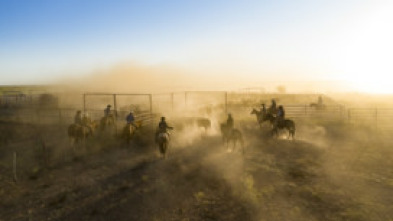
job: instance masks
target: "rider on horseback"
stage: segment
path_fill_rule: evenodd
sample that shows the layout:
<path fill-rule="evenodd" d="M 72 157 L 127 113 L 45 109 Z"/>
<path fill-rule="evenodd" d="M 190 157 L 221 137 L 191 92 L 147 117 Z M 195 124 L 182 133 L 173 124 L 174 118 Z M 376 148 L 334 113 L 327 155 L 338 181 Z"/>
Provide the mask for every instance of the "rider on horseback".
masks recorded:
<path fill-rule="evenodd" d="M 260 110 L 261 116 L 262 114 L 262 119 L 264 119 L 266 115 L 267 111 L 265 103 L 262 103 L 262 108 Z"/>
<path fill-rule="evenodd" d="M 319 96 L 318 99 L 318 106 L 322 106 L 323 105 L 323 101 L 322 96 Z"/>
<path fill-rule="evenodd" d="M 74 123 L 77 125 L 81 125 L 83 124 L 82 119 L 81 111 L 79 109 L 76 113 L 75 117 L 74 118 Z"/>
<path fill-rule="evenodd" d="M 232 116 L 230 112 L 228 115 L 228 116 L 226 125 L 228 129 L 233 129 L 234 127 L 234 121 Z"/>
<path fill-rule="evenodd" d="M 109 103 L 106 108 L 104 110 L 104 117 L 112 117 L 111 109 L 111 105 Z"/>
<path fill-rule="evenodd" d="M 131 124 L 132 126 L 136 128 L 137 126 L 135 124 L 135 118 L 133 112 L 134 111 L 130 111 L 130 112 L 127 116 L 126 118 L 127 124 Z"/>
<path fill-rule="evenodd" d="M 275 116 L 277 112 L 276 102 L 275 99 L 272 99 L 271 101 L 271 105 L 268 109 L 268 113 L 273 114 L 271 115 Z"/>
<path fill-rule="evenodd" d="M 158 128 L 156 132 L 155 139 L 156 137 L 156 143 L 158 140 L 158 135 L 161 133 L 166 133 L 168 136 L 169 138 L 170 133 L 169 135 L 168 129 L 171 130 L 173 130 L 173 127 L 168 126 L 167 122 L 165 121 L 165 117 L 161 117 L 161 121 L 159 123 Z"/>
<path fill-rule="evenodd" d="M 276 127 L 280 125 L 282 125 L 283 120 L 284 122 L 285 116 L 285 111 L 282 105 L 279 105 L 277 113 L 276 121 L 274 127 Z"/>
<path fill-rule="evenodd" d="M 89 125 L 87 124 L 91 123 L 91 119 L 87 113 L 84 113 L 82 117 L 82 124 L 85 125 Z"/>

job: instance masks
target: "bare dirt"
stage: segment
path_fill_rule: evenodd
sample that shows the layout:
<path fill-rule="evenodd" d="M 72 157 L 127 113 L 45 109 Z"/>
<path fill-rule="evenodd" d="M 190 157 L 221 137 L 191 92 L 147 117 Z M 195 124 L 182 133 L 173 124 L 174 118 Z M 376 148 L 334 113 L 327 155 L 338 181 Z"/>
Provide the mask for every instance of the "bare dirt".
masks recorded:
<path fill-rule="evenodd" d="M 45 166 L 41 161 L 30 162 L 31 168 L 21 172 L 17 183 L 12 183 L 12 175 L 9 171 L 9 151 L 3 150 L 0 198 L 0 221 L 25 220 L 283 220 L 391 220 L 393 216 L 393 183 L 392 162 L 384 157 L 392 152 L 389 141 L 377 138 L 365 138 L 365 131 L 348 133 L 348 128 L 338 125 L 324 125 L 324 130 L 312 128 L 300 128 L 298 134 L 299 140 L 273 139 L 266 135 L 266 129 L 260 130 L 254 123 L 244 124 L 242 129 L 246 143 L 244 156 L 239 150 L 229 151 L 224 147 L 220 136 L 203 134 L 183 145 L 176 141 L 176 137 L 185 137 L 178 132 L 172 134 L 174 141 L 165 160 L 160 157 L 150 135 L 153 131 L 147 130 L 143 131 L 141 137 L 129 146 L 110 137 L 99 136 L 83 145 L 79 145 L 74 152 L 70 150 L 62 132 L 64 128 L 60 128 L 56 131 L 50 128 L 41 128 L 47 147 L 60 149 L 64 151 L 51 151 L 52 161 Z M 12 139 L 2 146 L 18 148 L 25 145 L 12 144 Z M 314 134 L 305 136 L 307 130 L 313 130 Z M 40 143 L 34 142 L 29 145 L 38 145 L 41 149 Z M 23 144 L 28 144 L 28 137 Z M 52 133 L 51 140 L 47 136 Z"/>

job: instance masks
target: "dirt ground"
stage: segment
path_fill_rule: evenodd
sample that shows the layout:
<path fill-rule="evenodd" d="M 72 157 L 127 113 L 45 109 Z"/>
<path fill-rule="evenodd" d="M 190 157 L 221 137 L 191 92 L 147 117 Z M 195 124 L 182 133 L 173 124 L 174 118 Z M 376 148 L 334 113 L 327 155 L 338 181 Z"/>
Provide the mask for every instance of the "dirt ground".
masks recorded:
<path fill-rule="evenodd" d="M 245 154 L 239 149 L 227 150 L 218 133 L 192 132 L 193 136 L 189 134 L 190 130 L 172 132 L 173 141 L 166 159 L 161 158 L 156 147 L 151 138 L 151 130 L 142 130 L 140 136 L 129 147 L 110 136 L 98 136 L 82 145 L 76 145 L 73 151 L 64 135 L 64 128 L 42 128 L 33 136 L 18 137 L 19 143 L 10 138 L 3 142 L 0 158 L 1 162 L 0 187 L 0 221 L 34 220 L 219 220 L 393 220 L 393 169 L 391 141 L 378 136 L 365 129 L 354 130 L 346 126 L 334 124 L 305 125 L 298 127 L 297 138 L 294 142 L 283 138 L 273 139 L 268 135 L 268 128 L 259 129 L 254 122 L 245 122 L 241 128 L 245 141 Z M 17 149 L 23 160 L 23 151 L 34 151 L 35 160 L 25 160 L 24 170 L 18 173 L 18 183 L 13 183 L 10 165 L 10 152 L 7 147 Z M 44 146 L 49 150 L 50 162 L 42 162 L 40 151 Z M 28 125 L 14 126 L 18 132 L 22 126 L 25 132 L 31 130 Z"/>

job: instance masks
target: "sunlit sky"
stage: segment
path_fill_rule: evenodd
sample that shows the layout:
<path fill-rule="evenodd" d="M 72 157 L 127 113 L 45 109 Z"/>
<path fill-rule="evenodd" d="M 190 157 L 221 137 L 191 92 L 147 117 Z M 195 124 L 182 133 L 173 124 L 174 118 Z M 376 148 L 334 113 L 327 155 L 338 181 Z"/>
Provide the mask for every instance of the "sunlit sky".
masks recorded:
<path fill-rule="evenodd" d="M 221 0 L 138 0 L 126 1 L 114 0 L 110 1 L 96 0 L 0 0 L 0 84 L 36 84 L 49 82 L 65 76 L 85 76 L 95 70 L 126 62 L 135 62 L 146 65 L 160 65 L 164 64 L 192 70 L 189 74 L 204 73 L 256 79 L 295 81 L 310 81 L 337 80 L 349 82 L 353 88 L 366 92 L 381 93 L 393 93 L 391 78 L 393 74 L 393 1 L 363 0 L 332 0 L 326 1 L 298 0 L 245 1 Z"/>

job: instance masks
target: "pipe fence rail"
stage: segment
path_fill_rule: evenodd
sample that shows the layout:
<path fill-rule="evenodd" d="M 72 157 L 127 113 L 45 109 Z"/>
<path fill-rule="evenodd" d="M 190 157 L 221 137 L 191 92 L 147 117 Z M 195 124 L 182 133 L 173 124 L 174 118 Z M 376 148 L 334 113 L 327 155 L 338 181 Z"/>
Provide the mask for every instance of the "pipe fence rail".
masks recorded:
<path fill-rule="evenodd" d="M 82 105 L 79 109 L 89 116 L 92 120 L 100 120 L 104 114 L 104 109 L 108 103 L 113 106 L 113 112 L 117 122 L 125 121 L 126 116 L 130 110 L 134 111 L 137 119 L 141 119 L 146 123 L 151 123 L 157 119 L 158 114 L 164 114 L 174 112 L 195 111 L 212 108 L 224 113 L 233 112 L 245 112 L 248 116 L 253 107 L 259 109 L 262 102 L 269 106 L 270 99 L 278 97 L 278 104 L 283 104 L 288 118 L 300 119 L 311 118 L 315 118 L 323 120 L 334 120 L 347 122 L 354 125 L 363 125 L 384 130 L 393 130 L 393 108 L 347 108 L 343 105 L 335 104 L 324 105 L 319 107 L 305 101 L 315 100 L 319 95 L 315 94 L 306 95 L 302 94 L 297 95 L 293 94 L 282 95 L 278 94 L 259 94 L 241 93 L 221 91 L 186 91 L 180 92 L 154 94 L 120 93 L 122 94 L 110 93 L 86 93 L 81 95 Z M 73 122 L 75 114 L 78 108 L 58 108 L 52 107 L 40 108 L 36 106 L 18 108 L 0 107 L 0 120 L 42 124 L 69 124 Z M 292 100 L 296 101 L 293 103 L 288 103 Z"/>

